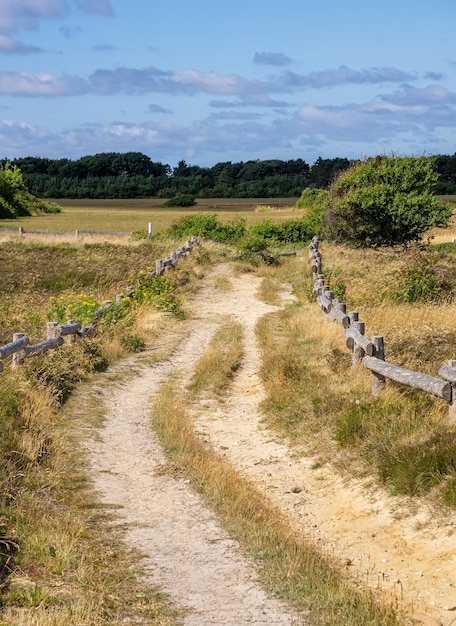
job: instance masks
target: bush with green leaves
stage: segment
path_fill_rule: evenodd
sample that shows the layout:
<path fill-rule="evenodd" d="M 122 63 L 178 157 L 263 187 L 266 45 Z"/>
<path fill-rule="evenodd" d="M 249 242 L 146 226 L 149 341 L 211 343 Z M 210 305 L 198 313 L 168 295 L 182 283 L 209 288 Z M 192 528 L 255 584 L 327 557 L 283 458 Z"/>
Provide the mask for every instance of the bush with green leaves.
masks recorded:
<path fill-rule="evenodd" d="M 191 194 L 185 193 L 178 193 L 164 203 L 164 206 L 169 207 L 187 207 L 194 206 L 196 203 L 195 197 Z"/>
<path fill-rule="evenodd" d="M 241 217 L 236 218 L 230 222 L 224 223 L 220 222 L 216 213 L 200 213 L 186 216 L 177 221 L 170 227 L 169 232 L 171 237 L 179 238 L 195 236 L 207 239 L 222 243 L 227 241 L 240 239 L 246 234 L 245 219 Z"/>
<path fill-rule="evenodd" d="M 434 169 L 434 159 L 427 157 L 389 157 L 383 156 L 357 162 L 341 173 L 330 188 L 328 202 L 325 211 L 325 234 L 334 241 L 346 243 L 355 247 L 374 247 L 402 245 L 421 240 L 424 234 L 434 227 L 447 225 L 452 212 L 450 207 L 441 203 L 435 196 L 435 188 L 438 176 Z"/>
<path fill-rule="evenodd" d="M 272 219 L 266 219 L 262 221 L 251 225 L 248 232 L 252 235 L 262 237 L 265 239 L 278 239 L 280 228 Z"/>
<path fill-rule="evenodd" d="M 27 191 L 25 185 L 20 169 L 7 163 L 4 167 L 0 167 L 0 219 L 12 219 L 23 216 L 26 216 L 38 213 L 56 213 L 60 212 L 60 208 L 54 203 L 38 199 Z"/>

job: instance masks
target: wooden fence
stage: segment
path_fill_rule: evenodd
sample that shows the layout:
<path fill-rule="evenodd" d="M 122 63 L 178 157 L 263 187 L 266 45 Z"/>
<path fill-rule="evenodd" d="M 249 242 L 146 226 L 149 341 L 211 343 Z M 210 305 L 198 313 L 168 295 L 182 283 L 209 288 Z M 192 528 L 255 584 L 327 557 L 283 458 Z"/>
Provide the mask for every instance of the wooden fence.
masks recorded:
<path fill-rule="evenodd" d="M 325 282 L 322 258 L 319 248 L 319 242 L 318 237 L 314 237 L 309 247 L 309 254 L 314 282 L 313 291 L 319 306 L 328 320 L 337 321 L 342 324 L 347 348 L 352 352 L 352 364 L 355 368 L 359 363 L 372 372 L 372 394 L 377 395 L 384 389 L 387 379 L 427 392 L 445 400 L 449 403 L 449 416 L 451 421 L 456 420 L 456 360 L 450 360 L 447 365 L 441 367 L 438 373 L 440 378 L 406 369 L 385 361 L 384 340 L 382 336 L 367 337 L 365 333 L 365 324 L 359 320 L 358 311 L 347 312 L 347 307 L 345 303 L 335 297 L 334 293 Z"/>
<path fill-rule="evenodd" d="M 16 232 L 21 237 L 26 234 L 56 236 L 54 235 L 72 237 L 73 235 L 76 239 L 81 235 L 87 234 L 92 235 L 124 236 L 131 236 L 133 232 L 117 231 L 108 231 L 86 230 L 77 229 L 74 231 L 48 231 L 26 230 L 21 226 L 17 227 L 0 227 L 0 233 L 5 231 L 12 232 Z M 149 226 L 149 236 L 151 233 L 150 224 Z"/>
<path fill-rule="evenodd" d="M 11 367 L 17 367 L 23 364 L 26 358 L 33 355 L 41 354 L 59 347 L 65 342 L 72 343 L 89 335 L 95 328 L 99 319 L 105 311 L 114 309 L 119 306 L 124 298 L 134 296 L 132 287 L 127 287 L 125 293 L 116 295 L 115 301 L 108 300 L 99 308 L 95 311 L 94 318 L 90 324 L 84 327 L 76 320 L 70 320 L 63 324 L 53 321 L 47 323 L 46 334 L 46 339 L 31 346 L 29 337 L 23 333 L 13 333 L 12 342 L 0 347 L 0 373 L 4 368 L 3 360 L 11 356 Z M 167 271 L 175 267 L 180 259 L 189 255 L 193 249 L 199 242 L 195 236 L 164 259 L 159 259 L 155 261 L 156 268 L 148 273 L 152 278 L 158 275 L 162 275 Z"/>

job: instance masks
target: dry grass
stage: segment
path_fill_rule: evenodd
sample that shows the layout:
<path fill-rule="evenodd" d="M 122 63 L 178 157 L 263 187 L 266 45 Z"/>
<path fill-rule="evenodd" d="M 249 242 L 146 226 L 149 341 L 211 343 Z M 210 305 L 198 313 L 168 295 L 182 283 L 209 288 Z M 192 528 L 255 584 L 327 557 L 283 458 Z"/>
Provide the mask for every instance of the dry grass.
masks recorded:
<path fill-rule="evenodd" d="M 242 338 L 242 326 L 231 318 L 227 316 L 225 320 L 216 332 L 211 342 L 210 347 L 199 361 L 194 371 L 189 389 L 196 395 L 203 390 L 207 393 L 219 395 L 226 391 L 231 380 L 241 364 L 243 355 Z"/>
<path fill-rule="evenodd" d="M 15 526 L 17 539 L 21 548 L 16 558 L 15 569 L 3 593 L 3 606 L 0 623 L 16 626 L 31 624 L 38 626 L 92 626 L 126 623 L 153 623 L 176 626 L 181 615 L 159 591 L 140 582 L 139 555 L 125 547 L 122 540 L 122 528 L 113 522 L 116 514 L 106 506 L 99 505 L 88 481 L 85 458 L 79 442 L 80 434 L 100 420 L 100 408 L 95 398 L 83 389 L 66 404 L 64 413 L 57 414 L 46 406 L 46 394 L 41 402 L 35 390 L 30 393 L 24 411 L 27 415 L 27 425 L 20 437 L 26 444 L 28 457 L 25 472 L 34 481 L 15 493 L 15 517 L 9 509 L 10 525 Z M 33 461 L 31 455 L 36 447 L 30 440 L 28 433 L 37 431 L 33 424 L 38 424 L 45 437 L 48 453 L 47 458 Z M 26 410 L 32 402 L 34 409 L 33 423 Z"/>
<path fill-rule="evenodd" d="M 134 308 L 134 314 L 114 325 L 99 327 L 93 336 L 72 346 L 66 346 L 42 356 L 27 359 L 25 367 L 14 371 L 7 367 L 0 377 L 0 396 L 2 427 L 1 452 L 3 461 L 0 473 L 0 565 L 4 581 L 1 588 L 2 610 L 0 622 L 13 626 L 29 624 L 65 626 L 137 623 L 177 624 L 181 615 L 160 592 L 139 582 L 139 555 L 123 547 L 120 535 L 122 529 L 111 523 L 115 517 L 108 507 L 100 506 L 90 488 L 80 441 L 81 432 L 103 419 L 101 408 L 82 387 L 76 398 L 72 394 L 101 367 L 125 354 L 124 337 L 139 334 L 147 345 L 155 343 L 154 350 L 147 350 L 140 358 L 151 361 L 165 356 L 158 338 L 162 332 L 174 335 L 175 318 L 166 313 L 150 315 L 150 306 L 142 305 Z M 67 291 L 86 289 L 111 294 L 127 284 L 130 270 L 138 271 L 169 250 L 173 242 L 118 247 L 110 245 L 82 246 L 46 246 L 19 242 L 2 246 L 4 272 L 0 280 L 0 290 L 6 295 L 1 313 L 11 330 L 28 330 L 27 322 L 41 340 L 48 298 L 65 284 Z M 194 290 L 207 267 L 201 253 L 184 259 L 173 273 L 177 297 Z"/>
<path fill-rule="evenodd" d="M 389 382 L 385 393 L 375 399 L 370 394 L 371 376 L 363 367 L 352 370 L 351 356 L 345 345 L 342 325 L 325 320 L 310 294 L 310 273 L 297 261 L 277 271 L 277 281 L 283 281 L 287 271 L 301 304 L 264 318 L 259 327 L 259 337 L 263 347 L 263 377 L 268 392 L 264 407 L 269 424 L 323 460 L 337 463 L 346 471 L 361 471 L 386 485 L 391 492 L 418 496 L 430 494 L 455 507 L 456 462 L 454 456 L 456 429 L 448 421 L 448 405 L 443 401 L 418 391 Z M 354 250 L 323 244 L 321 248 L 325 273 L 334 289 L 352 310 L 358 310 L 361 320 L 366 323 L 366 336 L 384 335 L 386 360 L 407 368 L 436 376 L 439 368 L 456 353 L 455 302 L 403 304 L 390 297 L 399 282 L 401 268 L 410 263 L 409 252 Z M 453 264 L 452 256 L 439 262 Z"/>
<path fill-rule="evenodd" d="M 171 382 L 163 386 L 154 408 L 153 419 L 163 445 L 175 467 L 182 469 L 217 514 L 231 536 L 238 540 L 246 554 L 254 557 L 259 569 L 260 580 L 268 592 L 292 603 L 295 608 L 306 612 L 314 624 L 365 626 L 366 623 L 386 626 L 398 623 L 393 609 L 379 603 L 369 591 L 362 592 L 354 589 L 337 569 L 328 556 L 318 553 L 313 546 L 298 538 L 279 512 L 266 503 L 263 496 L 254 485 L 243 478 L 195 434 L 192 421 L 185 408 L 186 402 L 179 392 L 179 381 Z"/>
<path fill-rule="evenodd" d="M 168 229 L 174 222 L 186 215 L 203 212 L 217 213 L 222 222 L 228 222 L 241 215 L 246 218 L 248 225 L 269 217 L 281 222 L 301 214 L 295 207 L 296 199 L 291 198 L 281 199 L 220 199 L 199 199 L 196 206 L 184 209 L 176 208 L 167 208 L 163 206 L 164 200 L 156 199 L 110 200 L 59 200 L 58 204 L 63 208 L 60 214 L 29 217 L 0 221 L 3 227 L 16 228 L 23 227 L 25 231 L 68 232 L 66 236 L 54 236 L 48 241 L 74 240 L 76 230 L 104 231 L 108 230 L 121 232 L 148 231 L 148 223 L 152 223 L 154 233 Z M 83 241 L 106 240 L 102 235 L 83 235 Z M 0 230 L 0 238 L 17 238 L 18 234 Z M 259 205 L 272 207 L 266 215 L 256 209 Z M 26 238 L 38 239 L 38 236 L 25 234 Z"/>

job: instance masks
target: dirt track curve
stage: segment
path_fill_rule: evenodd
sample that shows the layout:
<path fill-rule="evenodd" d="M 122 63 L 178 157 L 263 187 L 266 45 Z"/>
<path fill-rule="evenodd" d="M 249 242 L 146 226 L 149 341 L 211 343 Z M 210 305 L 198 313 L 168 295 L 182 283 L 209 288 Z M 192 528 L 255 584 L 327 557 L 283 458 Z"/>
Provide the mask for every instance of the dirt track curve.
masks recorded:
<path fill-rule="evenodd" d="M 215 518 L 184 478 L 164 475 L 159 471 L 165 457 L 150 426 L 150 413 L 154 394 L 169 375 L 179 373 L 184 385 L 225 314 L 230 313 L 244 328 L 245 359 L 224 404 L 208 402 L 197 412 L 196 429 L 233 465 L 258 484 L 266 495 L 287 514 L 303 535 L 312 539 L 347 564 L 347 570 L 362 582 L 402 596 L 405 607 L 413 603 L 417 624 L 456 624 L 456 538 L 454 520 L 436 519 L 426 507 L 408 515 L 405 500 L 390 497 L 360 482 L 345 481 L 327 466 L 316 469 L 312 459 L 291 454 L 289 449 L 264 428 L 257 408 L 264 394 L 258 374 L 260 359 L 254 332 L 258 318 L 275 309 L 255 298 L 261 279 L 249 274 L 228 277 L 233 286 L 229 293 L 221 293 L 215 286 L 218 276 L 229 272 L 229 267 L 221 265 L 206 278 L 193 303 L 194 314 L 187 334 L 169 359 L 148 366 L 137 357 L 131 357 L 115 367 L 121 372 L 134 367 L 136 373 L 125 382 L 108 383 L 105 391 L 106 419 L 103 428 L 87 441 L 94 484 L 104 502 L 119 506 L 119 517 L 126 525 L 125 541 L 140 549 L 148 578 L 171 595 L 177 605 L 189 608 L 184 626 L 221 626 L 307 624 L 306 616 L 296 614 L 284 604 L 267 597 L 257 583 L 254 564 L 241 556 L 236 545 L 219 526 Z"/>

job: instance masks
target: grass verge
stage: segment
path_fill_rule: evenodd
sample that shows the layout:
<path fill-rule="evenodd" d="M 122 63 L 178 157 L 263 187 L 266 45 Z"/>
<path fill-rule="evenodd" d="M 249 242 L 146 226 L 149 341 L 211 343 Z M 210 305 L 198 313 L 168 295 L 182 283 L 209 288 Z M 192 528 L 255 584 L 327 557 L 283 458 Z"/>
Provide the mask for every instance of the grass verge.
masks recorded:
<path fill-rule="evenodd" d="M 188 401 L 183 390 L 179 391 L 181 383 L 175 378 L 162 386 L 153 411 L 153 422 L 174 469 L 183 470 L 206 501 L 215 511 L 231 536 L 238 540 L 244 552 L 254 558 L 258 566 L 260 579 L 270 594 L 289 601 L 299 611 L 306 612 L 314 623 L 336 626 L 359 626 L 367 624 L 387 626 L 399 623 L 395 609 L 381 602 L 370 590 L 355 589 L 338 569 L 329 556 L 320 554 L 314 547 L 297 536 L 282 515 L 265 501 L 264 497 L 253 484 L 242 477 L 195 433 L 189 410 L 185 408 Z M 239 355 L 235 351 L 231 367 L 227 367 L 227 362 L 216 372 L 216 359 L 203 356 L 202 362 L 211 361 L 211 376 L 205 376 L 196 387 L 194 380 L 200 376 L 199 368 L 190 386 L 201 394 L 214 391 L 214 382 L 224 377 L 229 379 L 238 364 Z M 208 350 L 209 355 L 216 354 L 216 345 L 220 338 L 222 331 Z M 233 344 L 239 340 L 231 333 Z M 219 390 L 224 388 L 218 383 Z"/>

